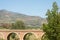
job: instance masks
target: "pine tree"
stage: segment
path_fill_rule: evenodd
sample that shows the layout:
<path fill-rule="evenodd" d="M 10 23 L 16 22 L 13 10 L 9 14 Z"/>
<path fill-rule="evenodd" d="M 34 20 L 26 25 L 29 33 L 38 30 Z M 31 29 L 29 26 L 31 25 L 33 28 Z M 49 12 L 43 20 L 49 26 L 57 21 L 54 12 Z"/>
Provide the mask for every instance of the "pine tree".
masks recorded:
<path fill-rule="evenodd" d="M 59 32 L 60 28 L 60 14 L 59 16 L 60 13 L 58 11 L 58 7 L 56 2 L 54 2 L 52 6 L 52 10 L 48 10 L 46 16 L 47 14 L 47 21 L 48 23 L 47 24 L 43 24 L 43 30 L 45 33 L 43 37 L 42 36 L 42 40 L 43 40 L 47 39 L 45 40 L 59 40 L 60 36 L 60 32 L 59 34 L 60 30 Z M 45 39 L 43 38 L 45 37 Z"/>

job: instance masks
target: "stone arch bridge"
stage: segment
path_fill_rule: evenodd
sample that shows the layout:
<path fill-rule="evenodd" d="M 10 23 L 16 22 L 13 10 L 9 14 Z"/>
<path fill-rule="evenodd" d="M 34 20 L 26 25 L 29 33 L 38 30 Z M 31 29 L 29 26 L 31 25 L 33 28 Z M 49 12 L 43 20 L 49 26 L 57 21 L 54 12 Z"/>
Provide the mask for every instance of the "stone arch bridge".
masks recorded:
<path fill-rule="evenodd" d="M 44 33 L 42 30 L 0 30 L 0 37 L 2 37 L 6 40 L 7 40 L 8 35 L 13 32 L 17 34 L 19 36 L 20 40 L 23 40 L 25 34 L 29 33 L 33 33 L 37 38 L 40 37 L 41 38 Z"/>

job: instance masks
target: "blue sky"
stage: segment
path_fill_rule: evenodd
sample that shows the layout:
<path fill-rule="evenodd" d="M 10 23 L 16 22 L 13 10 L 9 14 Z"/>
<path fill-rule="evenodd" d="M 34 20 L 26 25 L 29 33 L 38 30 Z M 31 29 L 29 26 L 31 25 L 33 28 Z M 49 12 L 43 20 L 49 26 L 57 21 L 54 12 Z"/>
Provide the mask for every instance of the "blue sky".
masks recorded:
<path fill-rule="evenodd" d="M 40 16 L 44 18 L 45 18 L 45 16 L 47 9 L 51 9 L 52 7 L 52 3 L 56 1 L 59 7 L 60 7 L 60 0 L 0 0 L 0 10 L 3 9 L 7 9 L 5 10 L 16 12 L 28 15 L 35 16 Z"/>

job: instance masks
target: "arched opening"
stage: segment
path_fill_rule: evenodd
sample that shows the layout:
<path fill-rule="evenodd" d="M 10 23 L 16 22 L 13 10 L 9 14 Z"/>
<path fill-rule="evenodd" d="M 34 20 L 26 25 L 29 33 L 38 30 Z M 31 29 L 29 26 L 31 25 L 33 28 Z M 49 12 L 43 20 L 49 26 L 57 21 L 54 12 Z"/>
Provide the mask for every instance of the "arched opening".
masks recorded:
<path fill-rule="evenodd" d="M 49 40 L 46 34 L 47 33 L 43 34 L 42 38 L 40 39 L 43 40 Z"/>
<path fill-rule="evenodd" d="M 7 40 L 19 40 L 19 38 L 17 34 L 15 33 L 10 33 L 7 38 Z"/>
<path fill-rule="evenodd" d="M 32 33 L 27 33 L 26 35 L 25 33 L 23 40 L 36 40 L 36 36 Z"/>

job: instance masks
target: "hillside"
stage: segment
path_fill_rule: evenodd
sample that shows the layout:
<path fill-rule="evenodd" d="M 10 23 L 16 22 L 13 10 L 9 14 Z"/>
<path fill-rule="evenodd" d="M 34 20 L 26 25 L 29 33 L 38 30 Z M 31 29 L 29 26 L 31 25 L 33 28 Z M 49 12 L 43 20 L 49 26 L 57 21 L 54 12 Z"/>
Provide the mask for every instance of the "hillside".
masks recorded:
<path fill-rule="evenodd" d="M 42 18 L 38 16 L 33 16 L 25 15 L 21 13 L 13 12 L 5 10 L 0 10 L 0 23 L 13 23 L 17 20 L 21 20 L 25 22 L 24 23 L 28 26 L 37 26 L 38 27 L 42 25 L 42 23 L 46 23 L 46 19 Z"/>

